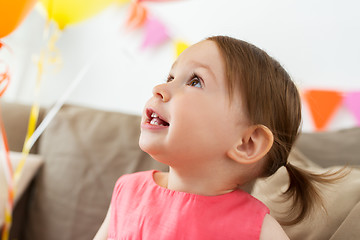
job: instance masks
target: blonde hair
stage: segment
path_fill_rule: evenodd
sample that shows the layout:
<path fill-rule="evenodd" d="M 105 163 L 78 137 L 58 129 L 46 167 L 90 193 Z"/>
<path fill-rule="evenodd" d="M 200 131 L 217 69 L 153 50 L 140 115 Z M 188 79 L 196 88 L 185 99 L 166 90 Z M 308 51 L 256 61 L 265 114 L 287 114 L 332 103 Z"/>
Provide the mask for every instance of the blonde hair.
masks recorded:
<path fill-rule="evenodd" d="M 274 136 L 274 143 L 267 155 L 265 166 L 260 177 L 272 176 L 281 166 L 285 166 L 288 171 L 290 182 L 288 189 L 284 193 L 286 199 L 293 199 L 293 204 L 289 212 L 290 219 L 279 221 L 284 225 L 291 225 L 300 222 L 308 216 L 315 204 L 324 204 L 315 183 L 329 183 L 337 179 L 332 178 L 336 174 L 313 174 L 288 163 L 288 157 L 292 147 L 299 133 L 301 122 L 301 104 L 300 95 L 290 76 L 281 65 L 264 51 L 253 45 L 244 41 L 225 36 L 214 36 L 206 39 L 216 43 L 222 55 L 225 65 L 229 94 L 231 99 L 235 91 L 239 91 L 249 119 L 252 124 L 261 124 L 269 128 L 272 132 Z"/>

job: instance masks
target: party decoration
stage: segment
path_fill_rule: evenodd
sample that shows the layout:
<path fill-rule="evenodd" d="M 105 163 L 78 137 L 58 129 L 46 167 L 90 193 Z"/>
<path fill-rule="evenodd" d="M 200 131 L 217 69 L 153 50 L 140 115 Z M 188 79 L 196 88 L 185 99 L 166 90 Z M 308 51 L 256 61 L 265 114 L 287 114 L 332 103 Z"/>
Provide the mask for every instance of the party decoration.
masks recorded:
<path fill-rule="evenodd" d="M 356 119 L 358 126 L 360 126 L 360 91 L 356 91 L 358 92 L 350 92 L 345 95 L 344 99 L 344 103 L 347 108 L 351 111 Z"/>
<path fill-rule="evenodd" d="M 12 212 L 14 200 L 15 191 L 13 179 L 13 172 L 12 165 L 10 161 L 10 155 L 9 148 L 6 135 L 5 128 L 2 121 L 1 110 L 0 113 L 0 158 L 5 174 L 7 185 L 7 200 L 6 204 L 5 209 L 4 225 L 2 226 L 1 239 L 4 240 L 8 240 L 9 235 L 12 222 Z"/>
<path fill-rule="evenodd" d="M 157 19 L 153 17 L 149 17 L 146 22 L 145 29 L 145 38 L 142 45 L 143 48 L 150 46 L 156 46 L 166 41 L 169 37 L 166 27 Z"/>
<path fill-rule="evenodd" d="M 4 94 L 6 90 L 9 85 L 10 81 L 10 76 L 9 69 L 8 65 L 4 62 L 0 60 L 0 98 Z M 6 47 L 11 53 L 11 49 L 6 45 L 0 41 L 0 50 L 6 49 L 4 48 Z M 0 120 L 1 122 L 1 118 Z"/>
<path fill-rule="evenodd" d="M 7 180 L 8 186 L 8 199 L 5 210 L 5 220 L 2 233 L 2 240 L 8 240 L 10 230 L 12 223 L 12 214 L 14 201 L 16 193 L 16 187 L 18 183 L 23 170 L 24 165 L 31 148 L 27 143 L 29 139 L 32 135 L 35 129 L 39 114 L 39 106 L 38 101 L 44 65 L 44 60 L 51 62 L 53 62 L 57 55 L 55 44 L 58 34 L 56 34 L 61 30 L 55 29 L 55 33 L 51 36 L 47 45 L 46 48 L 41 51 L 39 59 L 37 63 L 38 70 L 35 91 L 35 97 L 33 105 L 32 105 L 28 123 L 28 128 L 26 137 L 22 152 L 22 158 L 19 163 L 15 168 L 15 172 L 11 167 L 4 168 L 9 172 L 5 175 L 10 176 Z M 4 72 L 0 72 L 0 96 L 4 93 L 9 83 L 10 79 L 9 71 L 5 64 Z M 6 145 L 5 129 L 2 126 L 1 131 L 2 141 L 4 144 L 0 145 L 0 151 L 5 152 L 5 157 L 1 158 L 6 160 L 6 155 L 9 155 Z M 2 124 L 1 117 L 0 119 L 0 125 Z M 47 29 L 45 29 L 45 32 L 48 32 Z M 1 46 L 4 47 L 3 43 Z"/>
<path fill-rule="evenodd" d="M 145 33 L 144 38 L 142 44 L 142 49 L 149 47 L 154 47 L 164 43 L 168 40 L 172 38 L 169 33 L 165 25 L 162 21 L 150 14 L 147 8 L 144 3 L 147 2 L 158 2 L 175 1 L 173 0 L 132 0 L 129 7 L 129 14 L 125 25 L 129 29 L 138 29 L 144 26 Z M 178 41 L 172 41 L 175 43 L 176 53 L 176 57 L 189 45 L 184 42 Z M 115 0 L 121 2 L 128 0 Z"/>
<path fill-rule="evenodd" d="M 2 38 L 8 35 L 16 29 L 24 19 L 33 7 L 36 2 L 36 0 L 0 0 L 0 38 Z"/>
<path fill-rule="evenodd" d="M 4 224 L 2 228 L 1 238 L 4 240 L 8 239 L 12 221 L 12 212 L 15 192 L 15 188 L 13 178 L 13 169 L 10 160 L 10 156 L 8 144 L 4 125 L 2 119 L 1 108 L 0 111 L 0 164 L 2 163 L 5 174 L 7 185 L 7 201 L 5 207 L 5 215 L 4 220 L 5 220 Z M 10 78 L 9 69 L 6 63 L 0 61 L 0 98 L 4 94 L 10 82 Z M 3 50 L 5 46 L 10 50 L 12 50 L 0 41 L 0 50 Z"/>
<path fill-rule="evenodd" d="M 4 68 L 2 73 L 0 69 L 0 98 L 3 95 L 9 85 L 10 81 L 10 77 L 9 70 L 7 65 L 4 65 Z M 0 63 L 2 63 L 1 61 Z"/>
<path fill-rule="evenodd" d="M 126 25 L 129 29 L 134 29 L 139 28 L 143 26 L 147 17 L 148 13 L 147 9 L 138 1 L 133 1 L 130 6 L 129 15 L 127 20 Z"/>
<path fill-rule="evenodd" d="M 55 21 L 58 25 L 59 29 L 62 30 L 68 25 L 77 23 L 89 18 L 95 15 L 110 5 L 115 0 L 40 0 L 45 9 L 48 14 L 48 18 Z"/>
<path fill-rule="evenodd" d="M 178 57 L 185 49 L 189 47 L 189 44 L 183 41 L 179 40 L 175 41 L 175 47 L 176 57 Z"/>
<path fill-rule="evenodd" d="M 341 104 L 342 100 L 342 95 L 339 91 L 323 90 L 309 90 L 304 92 L 304 96 L 308 103 L 310 111 L 311 112 L 316 130 L 323 130 L 328 123 L 330 119 Z"/>

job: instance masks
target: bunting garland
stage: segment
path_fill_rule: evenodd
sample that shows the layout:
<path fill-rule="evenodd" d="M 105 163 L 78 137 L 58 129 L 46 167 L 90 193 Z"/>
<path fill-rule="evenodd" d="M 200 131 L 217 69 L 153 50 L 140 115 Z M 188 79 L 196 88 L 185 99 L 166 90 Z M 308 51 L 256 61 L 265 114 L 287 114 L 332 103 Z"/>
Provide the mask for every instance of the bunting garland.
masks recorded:
<path fill-rule="evenodd" d="M 130 4 L 129 11 L 129 15 L 127 20 L 126 25 L 129 29 L 134 29 L 139 28 L 143 26 L 147 17 L 147 9 L 143 6 L 144 5 L 138 2 L 140 1 L 132 1 Z"/>
<path fill-rule="evenodd" d="M 129 10 L 129 14 L 126 23 L 126 27 L 129 29 L 133 29 L 144 28 L 145 34 L 141 47 L 143 49 L 150 47 L 155 47 L 159 45 L 164 43 L 169 40 L 173 41 L 176 57 L 185 49 L 190 45 L 184 41 L 172 38 L 170 35 L 168 30 L 164 23 L 159 19 L 152 15 L 143 3 L 147 1 L 152 2 L 164 2 L 170 0 L 133 0 L 130 4 Z"/>
<path fill-rule="evenodd" d="M 169 39 L 169 36 L 166 28 L 162 22 L 155 18 L 151 16 L 149 16 L 146 22 L 145 29 L 145 37 L 141 48 L 145 48 L 151 46 L 156 46 L 163 43 Z"/>
<path fill-rule="evenodd" d="M 185 42 L 180 40 L 176 40 L 175 43 L 175 56 L 178 57 L 185 49 L 189 47 L 189 46 L 190 45 Z"/>
<path fill-rule="evenodd" d="M 358 126 L 360 126 L 360 91 L 352 92 L 344 92 L 332 90 L 322 90 L 314 89 L 312 90 L 307 90 L 303 91 L 303 98 L 307 103 L 308 107 L 314 123 L 315 130 L 320 131 L 325 130 L 328 125 L 338 110 L 341 106 L 345 106 L 354 116 L 356 120 Z"/>
<path fill-rule="evenodd" d="M 303 100 L 307 102 L 313 121 L 315 130 L 320 131 L 325 130 L 336 113 L 343 104 L 354 116 L 359 127 L 360 125 L 360 91 L 356 92 L 349 92 L 349 93 L 332 90 L 309 89 L 302 92 Z M 159 2 L 172 1 L 170 0 L 132 0 L 130 4 L 128 18 L 126 22 L 127 29 L 133 29 L 144 28 L 145 35 L 141 47 L 143 49 L 150 47 L 155 47 L 169 40 L 172 40 L 174 47 L 175 57 L 179 56 L 181 52 L 187 48 L 189 44 L 181 40 L 172 38 L 169 33 L 165 25 L 157 18 L 152 15 L 144 4 L 144 2 Z"/>

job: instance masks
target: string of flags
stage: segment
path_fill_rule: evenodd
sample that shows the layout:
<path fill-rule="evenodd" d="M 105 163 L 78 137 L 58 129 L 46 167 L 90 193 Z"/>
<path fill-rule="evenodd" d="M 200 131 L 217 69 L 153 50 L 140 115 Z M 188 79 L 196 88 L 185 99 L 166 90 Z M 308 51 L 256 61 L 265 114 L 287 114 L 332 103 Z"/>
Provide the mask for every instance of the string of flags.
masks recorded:
<path fill-rule="evenodd" d="M 141 48 L 144 49 L 150 47 L 155 47 L 164 43 L 170 40 L 174 43 L 176 57 L 185 49 L 190 45 L 184 41 L 171 36 L 165 24 L 158 18 L 149 12 L 148 8 L 143 4 L 143 2 L 152 0 L 135 0 L 130 3 L 129 14 L 126 22 L 126 26 L 130 29 L 135 29 L 144 28 L 145 33 Z M 160 2 L 159 0 L 156 2 Z"/>
<path fill-rule="evenodd" d="M 315 130 L 320 131 L 326 130 L 327 127 L 338 110 L 343 106 L 350 111 L 353 115 L 356 121 L 357 126 L 360 126 L 360 91 L 344 91 L 328 90 L 311 89 L 302 91 L 303 99 L 307 104 L 314 123 Z"/>

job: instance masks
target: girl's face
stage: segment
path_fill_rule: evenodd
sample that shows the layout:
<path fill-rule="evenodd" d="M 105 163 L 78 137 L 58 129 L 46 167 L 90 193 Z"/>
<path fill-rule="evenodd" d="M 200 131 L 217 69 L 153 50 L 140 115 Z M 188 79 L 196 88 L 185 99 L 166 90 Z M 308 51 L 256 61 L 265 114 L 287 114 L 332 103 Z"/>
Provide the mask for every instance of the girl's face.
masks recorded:
<path fill-rule="evenodd" d="M 227 152 L 241 136 L 248 124 L 239 95 L 235 93 L 231 103 L 228 94 L 224 64 L 219 50 L 214 42 L 206 40 L 187 48 L 172 66 L 167 82 L 154 87 L 152 98 L 147 102 L 143 112 L 140 138 L 139 142 L 141 149 L 148 153 L 155 159 L 172 167 L 190 167 L 195 168 L 199 164 L 200 168 L 204 164 L 211 166 L 211 158 L 215 161 L 226 158 Z"/>

